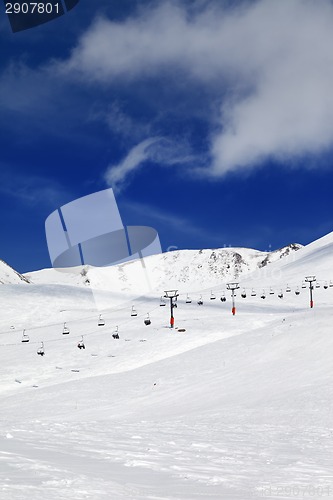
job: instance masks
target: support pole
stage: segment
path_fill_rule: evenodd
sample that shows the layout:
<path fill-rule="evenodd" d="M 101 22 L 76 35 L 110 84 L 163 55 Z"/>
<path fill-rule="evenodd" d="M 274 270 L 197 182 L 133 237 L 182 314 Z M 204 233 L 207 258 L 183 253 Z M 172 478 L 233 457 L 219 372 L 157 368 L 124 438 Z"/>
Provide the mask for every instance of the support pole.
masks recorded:
<path fill-rule="evenodd" d="M 232 290 L 232 314 L 235 315 L 236 313 L 235 301 L 235 297 L 234 290 Z"/>
<path fill-rule="evenodd" d="M 227 285 L 227 289 L 230 290 L 231 290 L 232 306 L 232 315 L 234 315 L 236 314 L 235 297 L 235 290 L 239 289 L 239 283 L 230 283 L 228 284 Z"/>
<path fill-rule="evenodd" d="M 170 297 L 170 327 L 173 328 L 174 326 L 174 322 L 173 307 L 174 309 L 173 299 L 174 298 Z"/>
<path fill-rule="evenodd" d="M 313 287 L 310 283 L 310 308 L 313 308 L 314 304 L 313 299 Z"/>
<path fill-rule="evenodd" d="M 168 290 L 170 291 L 165 291 L 165 293 L 164 297 L 169 299 L 170 301 L 170 328 L 174 328 L 174 316 L 173 311 L 174 307 L 176 307 L 175 301 L 176 301 L 178 296 L 180 296 L 177 293 L 178 290 Z"/>
<path fill-rule="evenodd" d="M 307 276 L 305 279 L 306 282 L 309 282 L 310 301 L 310 308 L 312 308 L 314 307 L 313 294 L 313 288 L 314 288 L 312 283 L 316 281 L 316 277 L 314 276 Z"/>

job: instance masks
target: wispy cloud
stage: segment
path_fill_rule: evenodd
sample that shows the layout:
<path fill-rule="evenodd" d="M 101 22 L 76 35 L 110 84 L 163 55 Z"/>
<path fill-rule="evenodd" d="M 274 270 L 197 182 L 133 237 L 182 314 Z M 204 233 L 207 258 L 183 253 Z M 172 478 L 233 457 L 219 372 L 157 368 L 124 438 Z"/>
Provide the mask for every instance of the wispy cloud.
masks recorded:
<path fill-rule="evenodd" d="M 218 126 L 211 122 L 210 166 L 204 171 L 213 176 L 222 176 L 230 171 L 248 169 L 270 158 L 281 160 L 287 163 L 306 154 L 319 154 L 333 145 L 333 29 L 333 4 L 328 0 L 295 0 L 291 1 L 259 0 L 254 2 L 241 2 L 228 8 L 222 7 L 220 2 L 209 2 L 196 13 L 189 13 L 184 4 L 167 1 L 141 9 L 136 15 L 119 22 L 99 18 L 81 38 L 70 59 L 57 67 L 60 72 L 93 83 L 105 85 L 123 81 L 132 82 L 172 72 L 181 78 L 214 90 L 214 99 L 219 96 Z M 109 180 L 119 182 L 125 173 L 132 171 L 138 163 L 135 159 L 146 159 L 146 149 L 153 145 L 149 142 L 132 151 L 122 165 L 110 170 Z"/>
<path fill-rule="evenodd" d="M 193 224 L 193 222 L 187 218 L 171 211 L 166 212 L 155 206 L 140 202 L 131 201 L 122 201 L 121 205 L 128 211 L 133 213 L 136 218 L 147 220 L 147 219 L 159 229 L 162 227 L 171 233 L 171 241 L 172 239 L 172 231 L 176 232 L 180 232 L 184 235 L 195 237 L 202 241 L 209 241 L 213 244 L 222 245 L 223 235 L 219 234 L 215 231 L 210 231 L 206 228 Z M 175 235 L 175 241 L 178 239 Z"/>
<path fill-rule="evenodd" d="M 138 118 L 134 119 L 130 114 L 123 109 L 124 107 L 116 100 L 108 105 L 107 106 L 104 100 L 100 103 L 92 111 L 90 115 L 90 121 L 97 121 L 106 124 L 109 130 L 118 137 L 125 142 L 137 143 L 141 142 L 152 135 L 152 131 L 151 124 Z"/>
<path fill-rule="evenodd" d="M 58 182 L 49 178 L 44 178 L 39 176 L 26 174 L 13 174 L 9 172 L 7 168 L 2 165 L 1 166 L 2 171 L 0 175 L 0 192 L 2 195 L 14 198 L 22 204 L 30 207 L 35 206 L 52 207 L 61 205 L 64 201 L 70 200 L 73 196 L 67 189 Z"/>
<path fill-rule="evenodd" d="M 152 137 L 141 142 L 132 148 L 123 160 L 119 163 L 115 165 L 109 165 L 104 177 L 108 185 L 117 191 L 121 190 L 126 184 L 129 176 L 142 167 L 148 162 L 153 162 L 161 166 L 173 166 L 181 163 L 184 165 L 194 160 L 184 144 L 176 144 L 172 141 L 161 137 Z"/>

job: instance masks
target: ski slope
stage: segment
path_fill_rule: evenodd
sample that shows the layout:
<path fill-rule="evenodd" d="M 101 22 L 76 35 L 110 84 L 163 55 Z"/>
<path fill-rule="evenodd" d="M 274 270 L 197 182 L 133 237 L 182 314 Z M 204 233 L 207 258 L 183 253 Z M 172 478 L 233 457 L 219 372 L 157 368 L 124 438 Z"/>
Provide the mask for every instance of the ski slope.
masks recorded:
<path fill-rule="evenodd" d="M 174 268 L 173 277 L 180 294 L 175 314 L 175 329 L 169 329 L 169 306 L 160 306 L 160 297 L 168 283 L 142 296 L 133 294 L 130 301 L 122 300 L 113 305 L 113 292 L 104 290 L 107 307 L 97 311 L 90 288 L 83 285 L 52 281 L 25 286 L 7 285 L 0 287 L 0 296 L 3 309 L 0 324 L 0 500 L 81 499 L 177 499 L 333 498 L 333 425 L 332 421 L 333 363 L 332 321 L 333 317 L 333 233 L 263 267 L 255 266 L 239 277 L 240 288 L 236 293 L 236 316 L 231 315 L 230 293 L 226 286 L 231 274 L 218 281 L 209 275 L 202 275 L 200 288 L 196 265 L 193 280 L 179 281 Z M 315 274 L 319 287 L 313 289 L 315 308 L 309 309 L 309 289 L 302 287 L 305 276 Z M 188 257 L 179 252 L 180 270 Z M 21 343 L 23 328 L 30 342 Z M 36 355 L 43 341 L 45 356 Z M 71 332 L 67 335 L 62 334 L 65 321 Z M 83 339 L 86 349 L 77 349 L 77 343 Z M 100 313 L 106 326 L 97 326 Z M 143 324 L 148 312 L 152 325 Z M 119 340 L 111 337 L 115 331 L 119 332 Z M 138 316 L 130 316 L 133 305 Z M 201 296 L 203 305 L 196 304 Z M 283 289 L 283 299 L 277 296 Z"/>

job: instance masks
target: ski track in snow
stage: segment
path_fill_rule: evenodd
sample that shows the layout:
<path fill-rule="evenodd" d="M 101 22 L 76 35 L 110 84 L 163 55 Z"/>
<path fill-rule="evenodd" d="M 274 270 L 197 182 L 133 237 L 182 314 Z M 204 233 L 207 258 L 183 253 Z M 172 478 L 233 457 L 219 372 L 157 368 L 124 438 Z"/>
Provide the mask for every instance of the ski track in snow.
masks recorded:
<path fill-rule="evenodd" d="M 288 422 L 288 414 L 281 419 L 273 412 L 266 411 L 264 417 L 253 410 L 241 414 L 229 412 L 213 414 L 207 413 L 195 419 L 181 420 L 126 422 L 93 422 L 70 424 L 34 424 L 29 431 L 21 429 L 12 429 L 13 439 L 1 444 L 1 462 L 6 464 L 5 470 L 1 467 L 1 498 L 27 498 L 27 480 L 29 494 L 36 498 L 113 498 L 245 498 L 259 496 L 268 487 L 293 487 L 305 492 L 311 486 L 324 492 L 332 483 L 333 458 L 332 441 L 333 429 L 327 429 L 314 414 L 305 413 L 296 426 Z M 327 446 L 321 447 L 324 439 Z"/>

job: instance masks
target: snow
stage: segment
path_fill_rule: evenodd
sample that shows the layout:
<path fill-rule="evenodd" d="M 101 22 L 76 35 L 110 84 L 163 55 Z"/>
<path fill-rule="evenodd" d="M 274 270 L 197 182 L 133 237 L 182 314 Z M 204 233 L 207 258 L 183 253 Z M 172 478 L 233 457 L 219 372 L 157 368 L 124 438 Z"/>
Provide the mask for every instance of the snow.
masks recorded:
<path fill-rule="evenodd" d="M 3 284 L 25 284 L 29 282 L 28 279 L 16 271 L 10 266 L 5 262 L 2 260 L 0 260 L 0 285 Z"/>
<path fill-rule="evenodd" d="M 34 284 L 60 284 L 111 291 L 116 294 L 121 293 L 142 294 L 142 288 L 146 281 L 147 274 L 151 286 L 146 288 L 148 292 L 150 288 L 181 287 L 187 286 L 186 289 L 201 290 L 204 282 L 209 286 L 217 286 L 223 281 L 233 280 L 248 273 L 253 272 L 268 263 L 276 261 L 290 254 L 294 254 L 302 247 L 296 243 L 272 252 L 261 252 L 257 250 L 241 248 L 228 248 L 197 250 L 188 250 L 174 251 L 145 258 L 144 265 L 147 273 L 142 273 L 142 265 L 140 260 L 125 263 L 106 268 L 95 268 L 89 265 L 83 268 L 57 269 L 47 269 L 30 273 L 25 277 Z"/>
<path fill-rule="evenodd" d="M 140 296 L 131 287 L 134 273 L 127 271 L 126 298 L 111 307 L 114 292 L 107 290 L 101 269 L 99 284 L 110 304 L 103 311 L 97 310 L 90 288 L 80 281 L 80 272 L 64 273 L 48 270 L 28 275 L 35 283 L 28 286 L 6 285 L 0 287 L 2 314 L 0 325 L 0 500 L 160 499 L 167 500 L 278 498 L 333 498 L 333 433 L 332 412 L 333 384 L 332 287 L 323 288 L 333 280 L 332 234 L 282 258 L 277 253 L 263 269 L 257 266 L 267 255 L 256 259 L 252 250 L 238 249 L 246 263 L 238 277 L 241 289 L 236 291 L 236 315 L 232 317 L 230 293 L 225 287 L 230 278 L 235 279 L 235 262 L 228 271 L 219 268 L 219 280 L 208 270 L 212 249 L 203 252 L 181 251 L 150 259 L 161 287 Z M 160 307 L 160 297 L 167 284 L 177 284 L 180 295 L 175 313 L 175 330 L 168 327 L 169 307 Z M 309 291 L 301 286 L 307 274 L 315 274 L 321 287 L 313 289 L 315 308 L 309 309 Z M 233 248 L 227 258 L 224 252 L 215 251 L 221 266 L 232 265 Z M 186 281 L 178 280 L 186 264 L 190 268 Z M 40 343 L 44 342 L 45 356 L 36 356 Z M 21 343 L 23 328 L 29 336 L 30 343 Z M 70 329 L 70 335 L 61 334 L 64 321 Z M 106 324 L 102 327 L 96 326 L 101 312 Z M 132 304 L 138 310 L 138 317 L 130 317 Z M 76 348 L 83 335 L 86 350 Z M 118 325 L 120 340 L 111 338 Z M 143 325 L 148 312 L 153 324 Z M 192 304 L 185 304 L 187 292 L 191 295 Z M 218 300 L 222 292 L 227 296 L 226 303 Z M 282 300 L 276 297 L 281 288 L 285 294 Z M 104 269 L 107 276 L 120 270 Z M 245 300 L 239 295 L 244 287 L 247 294 Z M 264 300 L 259 297 L 264 287 L 267 293 Z M 200 285 L 199 265 L 204 266 Z M 93 278 L 95 269 L 89 268 L 87 273 Z M 201 294 L 204 305 L 196 305 Z M 212 289 L 217 299 L 210 300 Z M 301 294 L 294 294 L 298 285 Z"/>

